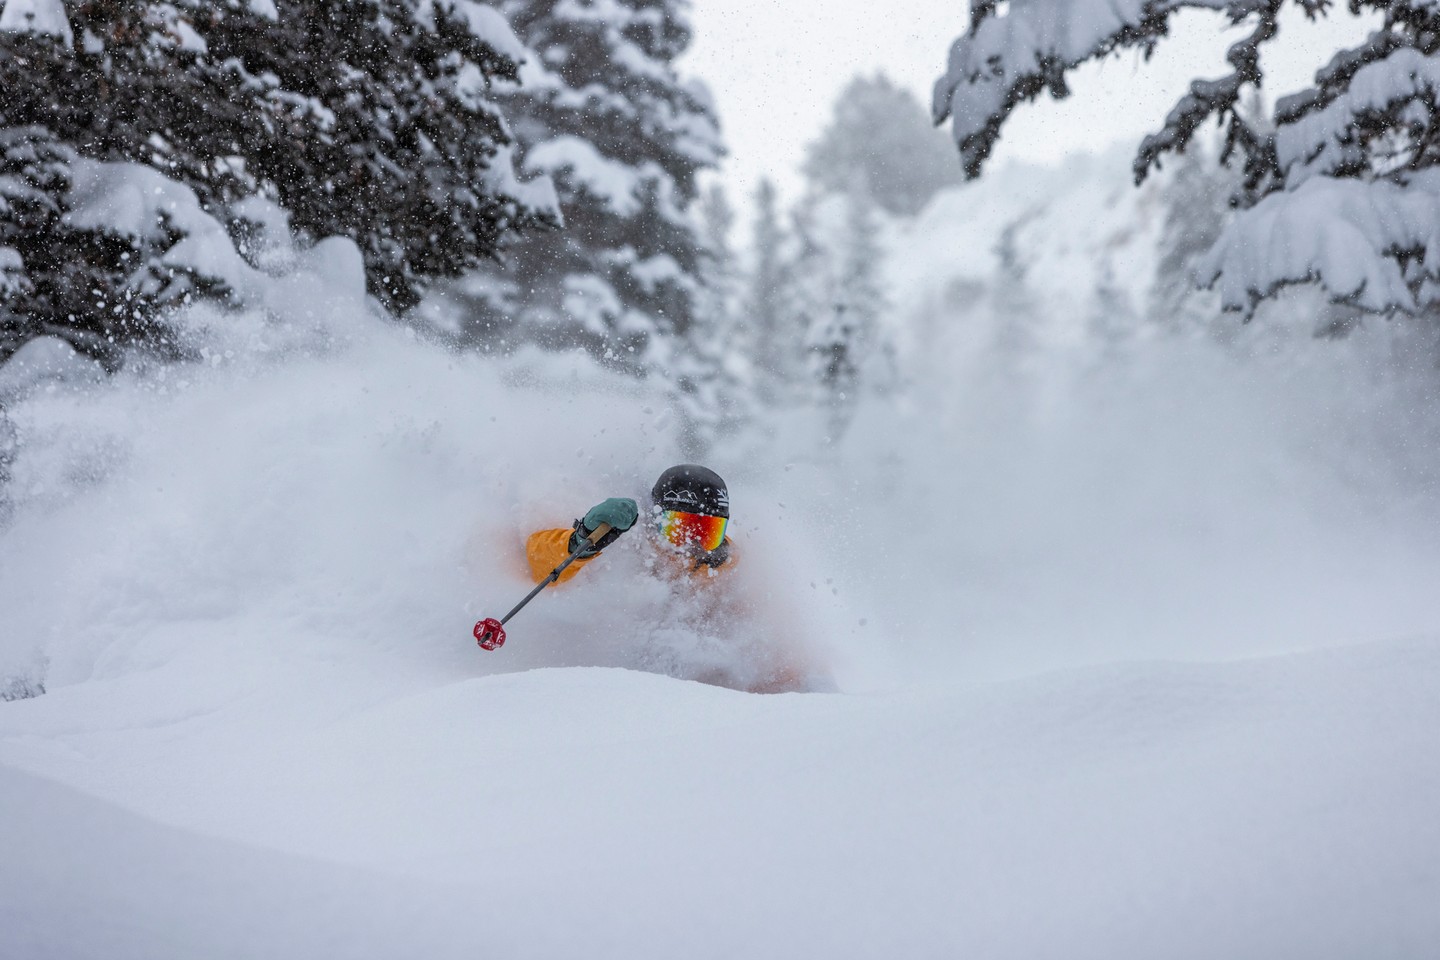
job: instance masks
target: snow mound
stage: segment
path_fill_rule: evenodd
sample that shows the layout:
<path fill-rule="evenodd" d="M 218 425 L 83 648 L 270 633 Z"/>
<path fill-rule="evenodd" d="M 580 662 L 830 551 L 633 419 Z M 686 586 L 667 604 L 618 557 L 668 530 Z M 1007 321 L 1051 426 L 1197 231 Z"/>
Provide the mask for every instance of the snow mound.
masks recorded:
<path fill-rule="evenodd" d="M 630 671 L 565 668 L 413 686 L 337 658 L 324 670 L 271 669 L 237 643 L 225 694 L 213 688 L 224 657 L 0 706 L 0 782 L 9 814 L 0 825 L 0 906 L 9 944 L 44 944 L 63 957 L 305 956 L 390 957 L 407 936 L 425 956 L 613 957 L 982 956 L 996 958 L 1273 957 L 1422 959 L 1437 938 L 1440 775 L 1431 748 L 1440 713 L 1440 642 L 1428 639 L 1225 664 L 1144 663 L 1069 671 L 1006 684 L 921 686 L 877 697 L 755 697 Z M 156 822 L 7 768 L 58 777 Z"/>

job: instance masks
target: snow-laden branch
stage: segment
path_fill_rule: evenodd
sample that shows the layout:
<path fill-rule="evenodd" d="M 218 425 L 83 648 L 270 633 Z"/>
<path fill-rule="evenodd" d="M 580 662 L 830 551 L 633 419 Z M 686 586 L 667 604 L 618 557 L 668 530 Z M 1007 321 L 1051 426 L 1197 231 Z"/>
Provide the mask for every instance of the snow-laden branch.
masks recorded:
<path fill-rule="evenodd" d="M 972 0 L 970 31 L 953 43 L 946 73 L 936 84 L 933 115 L 937 123 L 949 118 L 967 176 L 978 175 L 1013 108 L 1047 90 L 1056 98 L 1067 95 L 1066 72 L 1082 63 L 1131 46 L 1148 55 L 1168 31 L 1170 15 L 1183 8 L 1210 9 L 1231 26 L 1245 25 L 1246 34 L 1227 51 L 1228 75 L 1194 80 L 1157 132 L 1143 140 L 1133 166 L 1138 183 L 1168 154 L 1184 152 L 1201 125 L 1212 117 L 1226 129 L 1222 163 L 1237 155 L 1244 169 L 1236 218 L 1206 262 L 1204 281 L 1220 285 L 1226 307 L 1249 314 L 1260 300 L 1289 284 L 1316 282 L 1337 299 L 1379 312 L 1428 310 L 1437 300 L 1436 266 L 1440 263 L 1440 208 L 1436 187 L 1440 161 L 1440 4 L 1433 0 L 1350 0 L 1350 13 L 1381 12 L 1385 25 L 1354 48 L 1339 51 L 1318 66 L 1313 87 L 1280 100 L 1272 128 L 1240 106 L 1242 93 L 1263 83 L 1261 47 L 1276 36 L 1282 0 L 1012 0 L 1004 10 L 993 0 Z M 1293 0 L 1311 18 L 1327 13 L 1330 0 Z"/>
<path fill-rule="evenodd" d="M 1288 285 L 1319 281 L 1336 298 L 1375 312 L 1416 311 L 1430 286 L 1440 279 L 1440 171 L 1431 170 L 1405 183 L 1314 177 L 1294 189 L 1271 194 L 1234 221 L 1197 268 L 1197 278 L 1204 286 L 1218 285 L 1225 307 L 1250 316 L 1260 301 Z"/>
<path fill-rule="evenodd" d="M 436 24 L 436 7 L 444 14 L 459 18 L 465 25 L 471 35 L 503 57 L 517 64 L 527 59 L 529 52 L 502 15 L 492 7 L 472 0 L 422 0 L 417 5 L 417 20 L 433 30 Z"/>
<path fill-rule="evenodd" d="M 73 31 L 61 0 L 5 0 L 0 13 L 0 31 L 21 33 L 28 32 L 56 37 L 62 40 L 67 47 L 73 46 Z"/>
<path fill-rule="evenodd" d="M 1411 47 L 1400 47 L 1379 60 L 1367 64 L 1354 71 L 1343 96 L 1337 96 L 1321 108 L 1305 114 L 1293 109 L 1286 116 L 1293 117 L 1276 129 L 1277 158 L 1289 186 L 1295 186 L 1316 175 L 1355 175 L 1367 171 L 1370 155 L 1366 148 L 1367 135 L 1399 131 L 1406 118 L 1401 108 L 1413 102 L 1422 108 L 1415 120 L 1422 124 L 1435 115 L 1440 89 L 1440 61 Z"/>
<path fill-rule="evenodd" d="M 1069 95 L 1064 73 L 1082 63 L 1125 47 L 1140 47 L 1147 55 L 1168 31 L 1170 15 L 1185 6 L 1230 11 L 1232 21 L 1239 21 L 1261 4 L 1252 0 L 1226 4 L 1225 0 L 1011 0 L 1002 16 L 993 0 L 972 0 L 971 29 L 952 44 L 946 72 L 934 86 L 932 110 L 936 124 L 949 120 L 968 176 L 977 176 L 997 140 L 1002 125 L 1016 106 L 1047 91 L 1058 100 Z"/>

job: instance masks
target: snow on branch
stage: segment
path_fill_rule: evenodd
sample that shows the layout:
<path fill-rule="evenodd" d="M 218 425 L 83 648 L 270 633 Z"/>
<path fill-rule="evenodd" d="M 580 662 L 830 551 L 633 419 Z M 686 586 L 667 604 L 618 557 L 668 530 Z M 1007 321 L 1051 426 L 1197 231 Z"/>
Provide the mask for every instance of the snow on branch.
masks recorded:
<path fill-rule="evenodd" d="M 1206 287 L 1218 283 L 1225 308 L 1251 316 L 1259 302 L 1285 286 L 1319 281 L 1334 298 L 1375 312 L 1414 311 L 1440 275 L 1440 170 L 1414 176 L 1409 183 L 1314 177 L 1292 190 L 1270 194 L 1232 223 L 1197 268 L 1197 279 Z"/>
<path fill-rule="evenodd" d="M 1370 170 L 1372 154 L 1366 147 L 1367 139 L 1425 125 L 1437 112 L 1437 102 L 1440 98 L 1440 62 L 1412 47 L 1399 47 L 1382 58 L 1355 69 L 1343 94 L 1333 98 L 1323 108 L 1304 113 L 1287 103 L 1286 120 L 1276 131 L 1277 156 L 1281 169 L 1287 172 L 1287 184 L 1293 187 L 1316 175 L 1356 175 Z M 1412 118 L 1404 108 L 1412 103 L 1418 105 L 1421 111 Z M 1423 143 L 1423 136 L 1414 136 L 1412 142 Z"/>
<path fill-rule="evenodd" d="M 1276 103 L 1276 121 L 1286 123 L 1311 110 L 1325 105 L 1344 93 L 1355 73 L 1366 64 L 1382 59 L 1398 47 L 1408 45 L 1405 38 L 1390 29 L 1372 32 L 1364 43 L 1357 47 L 1336 52 L 1329 63 L 1317 70 L 1314 88 L 1282 98 Z"/>
<path fill-rule="evenodd" d="M 73 31 L 61 0 L 5 0 L 0 13 L 0 31 L 21 33 L 29 32 L 61 38 L 67 46 L 73 46 Z"/>
<path fill-rule="evenodd" d="M 1229 118 L 1222 160 L 1238 151 L 1244 157 L 1245 189 L 1253 191 L 1274 172 L 1275 164 L 1270 144 L 1255 132 L 1235 109 L 1245 85 L 1259 86 L 1262 79 L 1259 49 L 1262 44 L 1274 37 L 1278 29 L 1277 18 L 1282 0 L 1264 0 L 1244 9 L 1244 16 L 1254 16 L 1255 24 L 1250 33 L 1228 49 L 1226 59 L 1233 69 L 1231 73 L 1217 80 L 1193 80 L 1187 95 L 1167 115 L 1163 128 L 1143 140 L 1133 164 L 1135 183 L 1141 183 L 1165 153 L 1182 152 L 1203 122 L 1212 115 L 1223 120 Z M 1241 8 L 1231 8 L 1230 15 L 1233 23 Z"/>
<path fill-rule="evenodd" d="M 1138 46 L 1148 53 L 1168 29 L 1168 17 L 1179 7 L 1194 6 L 1217 9 L 1227 7 L 1223 0 L 1011 0 L 1002 16 L 994 0 L 972 0 L 970 30 L 951 45 L 946 73 L 934 86 L 932 113 L 937 125 L 949 119 L 968 176 L 977 176 L 999 136 L 1000 128 L 1016 106 L 1048 90 L 1057 100 L 1069 95 L 1065 72 L 1087 61 L 1124 47 Z"/>
<path fill-rule="evenodd" d="M 669 181 L 657 164 L 645 163 L 638 169 L 632 165 L 604 156 L 592 142 L 567 134 L 532 147 L 525 160 L 525 170 L 529 173 L 541 173 L 553 177 L 568 176 L 605 202 L 617 216 L 631 217 L 641 209 L 644 183 L 649 180 Z"/>
<path fill-rule="evenodd" d="M 952 45 L 947 72 L 936 84 L 932 115 L 937 123 L 950 118 L 966 175 L 977 177 L 1012 109 L 1048 90 L 1056 98 L 1067 96 L 1066 73 L 1081 63 L 1132 46 L 1148 56 L 1168 30 L 1171 15 L 1183 8 L 1209 9 L 1245 33 L 1227 51 L 1228 75 L 1196 79 L 1167 116 L 1161 129 L 1143 141 L 1132 167 L 1138 183 L 1168 154 L 1184 152 L 1201 125 L 1212 117 L 1226 129 L 1222 164 L 1238 155 L 1245 171 L 1241 188 L 1229 201 L 1240 209 L 1201 270 L 1201 282 L 1220 285 L 1224 305 L 1249 315 L 1260 301 L 1290 284 L 1317 283 L 1336 299 L 1376 312 L 1428 310 L 1440 301 L 1440 39 L 1440 3 L 1435 0 L 1350 0 L 1350 14 L 1381 13 L 1385 23 L 1360 45 L 1334 53 L 1319 65 L 1312 87 L 1278 101 L 1273 130 L 1241 105 L 1242 92 L 1263 82 L 1260 48 L 1276 36 L 1279 13 L 1288 0 L 1011 0 L 1004 9 L 997 0 L 972 0 L 970 31 Z M 1329 12 L 1331 0 L 1293 0 L 1311 19 Z"/>
<path fill-rule="evenodd" d="M 417 9 L 417 19 L 434 30 L 436 8 L 447 14 L 458 17 L 466 26 L 471 35 L 494 50 L 497 54 L 517 64 L 528 59 L 529 51 L 516 36 L 510 25 L 500 13 L 492 7 L 472 0 L 422 0 Z"/>
<path fill-rule="evenodd" d="M 1197 79 L 1167 117 L 1161 130 L 1143 141 L 1133 169 L 1139 183 L 1166 153 L 1183 151 L 1200 125 L 1212 115 L 1227 125 L 1225 157 L 1237 152 L 1244 156 L 1247 190 L 1266 187 L 1276 169 L 1267 137 L 1253 129 L 1235 108 L 1245 86 L 1258 87 L 1263 79 L 1259 49 L 1276 35 L 1278 13 L 1287 0 L 1012 0 L 1003 7 L 994 0 L 972 0 L 970 30 L 952 44 L 945 74 L 935 84 L 931 112 L 937 125 L 949 119 L 967 177 L 978 176 L 1012 110 L 1048 91 L 1057 100 L 1070 95 L 1066 73 L 1084 63 L 1127 48 L 1138 48 L 1147 59 L 1170 28 L 1170 16 L 1187 7 L 1220 13 L 1230 26 L 1246 26 L 1249 32 L 1226 52 L 1231 73 L 1217 79 Z M 1310 17 L 1318 16 L 1330 6 L 1329 0 L 1292 0 Z"/>
<path fill-rule="evenodd" d="M 11 247 L 5 246 L 0 246 L 0 303 L 10 296 L 17 295 L 25 290 L 26 280 L 24 269 L 24 262 L 18 251 Z"/>

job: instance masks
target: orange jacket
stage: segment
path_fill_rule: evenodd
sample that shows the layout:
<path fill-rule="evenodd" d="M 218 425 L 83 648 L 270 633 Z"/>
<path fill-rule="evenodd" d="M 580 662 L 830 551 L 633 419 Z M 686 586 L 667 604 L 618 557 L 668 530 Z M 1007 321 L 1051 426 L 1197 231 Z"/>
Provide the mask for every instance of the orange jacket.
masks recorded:
<path fill-rule="evenodd" d="M 526 540 L 526 556 L 534 582 L 540 583 L 570 554 L 569 542 L 573 530 L 569 528 L 557 528 L 535 531 Z M 581 568 L 596 558 L 591 558 L 575 560 L 559 577 L 556 584 L 563 583 L 575 576 Z M 724 543 L 730 554 L 723 565 L 727 569 L 736 561 L 733 544 L 727 536 Z M 709 572 L 717 568 L 687 564 L 689 573 Z"/>
<path fill-rule="evenodd" d="M 530 535 L 526 543 L 526 555 L 534 581 L 539 584 L 570 554 L 569 541 L 573 531 L 570 527 L 536 531 Z M 558 578 L 557 583 L 563 583 L 575 576 L 582 567 L 595 558 L 575 560 Z"/>

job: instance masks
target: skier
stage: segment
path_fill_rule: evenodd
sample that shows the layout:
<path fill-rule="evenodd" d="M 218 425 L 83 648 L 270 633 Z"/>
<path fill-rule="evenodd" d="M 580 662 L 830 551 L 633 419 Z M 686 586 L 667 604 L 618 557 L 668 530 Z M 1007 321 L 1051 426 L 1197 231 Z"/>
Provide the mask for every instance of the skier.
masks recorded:
<path fill-rule="evenodd" d="M 663 563 L 656 567 L 675 577 L 689 575 L 705 581 L 734 566 L 734 548 L 726 532 L 730 515 L 728 491 L 723 479 L 711 469 L 695 464 L 680 464 L 663 471 L 650 493 L 650 543 L 659 551 Z M 538 584 L 602 524 L 609 524 L 612 529 L 561 573 L 556 583 L 565 583 L 638 520 L 639 505 L 631 498 L 609 498 L 593 507 L 569 528 L 542 529 L 531 534 L 526 543 L 527 558 L 533 578 Z"/>
<path fill-rule="evenodd" d="M 729 492 L 721 476 L 698 464 L 680 464 L 663 471 L 649 495 L 646 548 L 653 553 L 652 569 L 690 599 L 678 606 L 708 630 L 718 630 L 743 645 L 754 639 L 755 629 L 746 626 L 746 617 L 755 609 L 749 588 L 729 574 L 736 562 L 734 545 L 726 533 L 730 516 Z M 744 666 L 736 672 L 736 664 L 718 664 L 691 674 L 698 681 L 761 693 L 828 690 L 837 689 L 827 669 L 815 662 L 794 630 L 782 630 L 773 642 L 750 648 Z M 526 551 L 531 574 L 537 584 L 543 582 L 604 523 L 613 528 L 557 575 L 556 584 L 566 582 L 639 519 L 640 507 L 632 498 L 610 498 L 594 506 L 571 526 L 536 531 L 527 538 Z"/>

